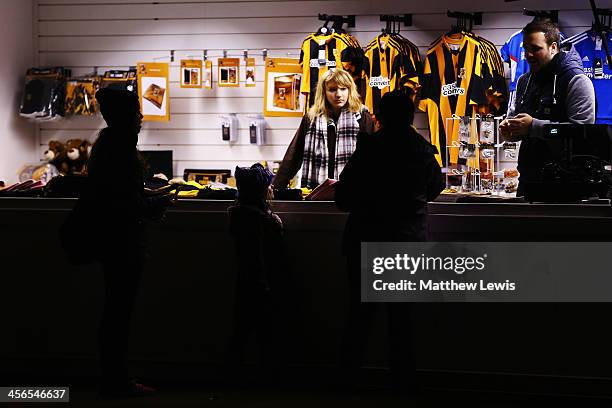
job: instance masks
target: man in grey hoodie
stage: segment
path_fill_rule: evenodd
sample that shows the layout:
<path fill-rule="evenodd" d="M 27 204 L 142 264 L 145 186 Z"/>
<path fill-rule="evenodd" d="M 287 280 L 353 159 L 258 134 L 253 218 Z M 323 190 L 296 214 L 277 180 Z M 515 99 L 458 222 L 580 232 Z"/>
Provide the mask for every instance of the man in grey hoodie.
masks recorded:
<path fill-rule="evenodd" d="M 534 147 L 538 137 L 542 135 L 544 125 L 552 123 L 567 123 L 590 124 L 595 123 L 596 104 L 593 84 L 584 73 L 580 57 L 573 47 L 566 50 L 560 50 L 560 35 L 558 27 L 550 21 L 535 20 L 523 28 L 525 56 L 530 66 L 530 71 L 519 78 L 514 106 L 510 106 L 508 118 L 500 123 L 500 133 L 506 141 L 522 141 L 519 153 L 518 166 L 521 182 L 538 181 L 543 165 Z M 519 184 L 518 195 L 525 195 L 524 182 L 523 187 Z"/>

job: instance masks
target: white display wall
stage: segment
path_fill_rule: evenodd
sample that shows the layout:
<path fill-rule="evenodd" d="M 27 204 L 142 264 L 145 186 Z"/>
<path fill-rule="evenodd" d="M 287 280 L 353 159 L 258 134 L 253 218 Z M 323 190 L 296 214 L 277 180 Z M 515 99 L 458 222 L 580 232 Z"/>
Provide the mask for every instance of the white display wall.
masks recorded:
<path fill-rule="evenodd" d="M 171 121 L 167 123 L 147 122 L 141 134 L 140 148 L 146 150 L 174 150 L 174 175 L 182 175 L 183 168 L 232 168 L 236 165 L 248 165 L 261 160 L 281 160 L 298 124 L 300 118 L 267 118 L 267 142 L 265 146 L 249 145 L 247 129 L 250 115 L 261 113 L 263 108 L 263 59 L 260 50 L 268 48 L 270 56 L 285 57 L 289 55 L 297 58 L 302 39 L 319 27 L 318 13 L 356 15 L 356 27 L 349 30 L 364 46 L 379 33 L 384 24 L 379 21 L 379 14 L 413 13 L 413 27 L 402 27 L 402 34 L 419 46 L 423 55 L 431 42 L 450 28 L 454 21 L 446 16 L 446 11 L 483 12 L 483 26 L 476 26 L 473 30 L 500 47 L 511 35 L 532 19 L 521 14 L 523 7 L 534 9 L 560 9 L 560 26 L 568 36 L 590 28 L 592 17 L 587 1 L 525 1 L 507 2 L 495 0 L 415 2 L 391 0 L 360 1 L 186 1 L 168 0 L 156 2 L 133 0 L 124 2 L 97 0 L 37 0 L 34 6 L 37 64 L 44 66 L 57 65 L 72 68 L 74 76 L 89 73 L 96 66 L 101 73 L 109 69 L 124 69 L 141 61 L 169 61 L 170 50 L 175 50 L 175 62 L 171 64 L 170 91 Z M 245 48 L 257 61 L 257 86 L 253 88 L 217 88 L 216 59 L 227 49 L 229 56 L 241 56 Z M 93 141 L 104 122 L 98 115 L 94 118 L 78 117 L 40 125 L 37 134 L 38 154 L 42 152 L 50 139 L 84 138 Z M 214 62 L 214 90 L 181 89 L 179 85 L 179 60 L 188 56 L 201 57 L 203 50 L 208 50 L 208 55 Z M 240 124 L 240 140 L 231 146 L 221 140 L 219 114 L 237 113 Z M 427 122 L 425 114 L 419 114 L 415 122 L 420 131 L 427 136 Z M 598 1 L 598 7 L 612 7 L 612 1 Z M 244 62 L 240 74 L 244 82 Z"/>
<path fill-rule="evenodd" d="M 17 172 L 23 164 L 38 161 L 38 141 L 35 136 L 36 130 L 34 125 L 23 120 L 18 116 L 20 99 L 23 86 L 23 77 L 27 68 L 33 64 L 34 60 L 32 29 L 33 31 L 32 0 L 2 0 L 0 4 L 0 24 L 2 28 L 0 36 L 0 47 L 2 54 L 0 61 L 0 180 L 10 183 L 17 181 Z"/>

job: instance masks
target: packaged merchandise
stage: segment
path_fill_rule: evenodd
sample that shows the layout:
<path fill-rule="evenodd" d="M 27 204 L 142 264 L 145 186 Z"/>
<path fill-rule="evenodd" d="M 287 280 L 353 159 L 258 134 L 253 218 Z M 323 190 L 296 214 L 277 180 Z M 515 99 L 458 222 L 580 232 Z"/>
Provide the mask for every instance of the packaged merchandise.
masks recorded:
<path fill-rule="evenodd" d="M 301 117 L 305 109 L 305 96 L 300 94 L 302 80 L 302 70 L 297 59 L 285 58 L 267 58 L 265 63 L 266 67 L 264 82 L 264 116 L 273 116 Z"/>
<path fill-rule="evenodd" d="M 464 116 L 460 118 L 459 129 L 459 138 L 460 142 L 466 143 L 470 143 L 471 133 L 471 124 L 470 117 L 468 116 Z"/>
<path fill-rule="evenodd" d="M 256 83 L 255 58 L 247 58 L 246 63 L 246 73 L 245 86 L 248 87 L 255 87 Z"/>
<path fill-rule="evenodd" d="M 202 69 L 203 67 L 202 60 L 180 60 L 180 68 L 181 88 L 202 88 Z"/>
<path fill-rule="evenodd" d="M 518 147 L 517 143 L 513 142 L 504 142 L 502 147 L 504 155 L 504 159 L 509 160 L 517 160 L 518 154 Z"/>
<path fill-rule="evenodd" d="M 110 70 L 105 72 L 100 81 L 100 88 L 107 88 L 123 90 L 127 90 L 131 92 L 138 93 L 137 78 L 137 74 L 136 69 L 131 69 L 129 70 Z"/>
<path fill-rule="evenodd" d="M 495 122 L 492 116 L 487 116 L 481 120 L 480 124 L 479 135 L 479 142 L 482 144 L 495 144 Z"/>
<path fill-rule="evenodd" d="M 213 62 L 209 60 L 205 60 L 204 62 L 203 69 L 203 85 L 204 89 L 212 89 L 213 85 L 212 63 Z"/>
<path fill-rule="evenodd" d="M 99 85 L 99 77 L 91 77 L 89 78 L 72 78 L 67 81 L 66 86 L 66 90 L 65 111 L 67 115 L 73 115 L 92 116 L 97 110 L 97 103 L 95 98 L 95 94 Z"/>
<path fill-rule="evenodd" d="M 507 193 L 514 193 L 517 191 L 519 179 L 519 174 L 518 170 L 514 169 L 503 169 L 503 177 L 504 191 Z"/>
<path fill-rule="evenodd" d="M 238 87 L 240 81 L 239 76 L 240 58 L 218 58 L 218 83 L 219 87 Z"/>
<path fill-rule="evenodd" d="M 486 160 L 493 159 L 495 156 L 495 149 L 493 144 L 481 144 L 480 147 L 480 157 L 482 160 Z"/>
<path fill-rule="evenodd" d="M 43 121 L 52 120 L 65 115 L 66 78 L 70 76 L 70 71 L 60 67 L 53 68 L 31 68 L 27 70 L 24 90 L 20 108 L 20 116 L 29 118 L 38 121 Z"/>
<path fill-rule="evenodd" d="M 36 164 L 26 165 L 21 168 L 18 173 L 20 183 L 29 180 L 39 181 L 44 184 L 48 183 L 51 179 L 61 174 L 60 173 L 55 165 L 48 163 L 43 164 Z"/>
<path fill-rule="evenodd" d="M 137 70 L 138 86 L 140 103 L 144 121 L 164 121 L 166 122 L 170 120 L 169 94 L 168 90 L 169 82 L 169 63 L 147 63 L 141 62 L 137 64 Z"/>
<path fill-rule="evenodd" d="M 487 193 L 491 193 L 493 190 L 493 173 L 489 172 L 481 172 L 480 175 L 480 188 L 482 192 Z"/>

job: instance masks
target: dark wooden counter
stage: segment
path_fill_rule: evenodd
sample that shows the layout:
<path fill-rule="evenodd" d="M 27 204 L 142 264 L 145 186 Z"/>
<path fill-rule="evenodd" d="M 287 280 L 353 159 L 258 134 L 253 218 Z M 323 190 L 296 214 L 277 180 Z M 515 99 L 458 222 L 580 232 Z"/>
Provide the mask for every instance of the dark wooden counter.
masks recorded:
<path fill-rule="evenodd" d="M 204 364 L 221 362 L 232 326 L 232 314 L 235 259 L 227 229 L 227 201 L 183 200 L 169 211 L 165 222 L 151 225 L 149 234 L 151 253 L 135 313 L 132 358 L 144 362 Z M 67 264 L 57 242 L 58 227 L 75 201 L 71 199 L 37 199 L 1 198 L 0 203 L 0 235 L 1 267 L 0 315 L 4 325 L 0 343 L 0 370 L 32 367 L 60 359 L 90 361 L 95 355 L 96 328 L 101 306 L 102 277 L 98 266 L 76 267 Z M 599 377 L 609 386 L 612 352 L 608 351 L 611 334 L 608 321 L 612 311 L 611 304 L 455 304 L 417 304 L 415 326 L 418 366 L 426 372 L 492 372 L 524 375 L 553 376 Z M 294 283 L 290 288 L 297 309 L 294 320 L 286 327 L 294 327 L 292 341 L 294 353 L 288 361 L 295 366 L 333 366 L 336 362 L 346 310 L 347 286 L 343 259 L 340 254 L 340 239 L 346 216 L 330 202 L 275 202 L 274 207 L 285 223 L 290 275 Z M 606 205 L 479 204 L 430 203 L 429 234 L 432 241 L 609 241 L 612 236 L 612 209 Z M 382 313 L 372 329 L 376 332 L 366 357 L 366 364 L 373 367 L 385 365 L 384 319 Z M 509 262 L 520 262 L 509 254 Z"/>

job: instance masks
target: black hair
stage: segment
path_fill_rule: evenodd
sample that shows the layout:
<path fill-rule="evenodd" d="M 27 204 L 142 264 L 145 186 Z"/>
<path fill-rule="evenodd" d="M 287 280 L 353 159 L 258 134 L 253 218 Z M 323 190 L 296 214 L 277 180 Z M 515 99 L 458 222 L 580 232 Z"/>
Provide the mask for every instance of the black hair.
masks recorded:
<path fill-rule="evenodd" d="M 560 32 L 558 27 L 555 23 L 548 19 L 535 19 L 524 27 L 522 31 L 524 36 L 539 32 L 544 33 L 547 45 L 550 46 L 555 42 L 560 46 Z"/>
<path fill-rule="evenodd" d="M 132 92 L 125 90 L 119 90 L 107 88 L 101 88 L 95 95 L 100 107 L 100 111 L 104 119 L 109 126 L 121 125 L 125 125 L 129 124 L 140 110 L 139 97 Z"/>
<path fill-rule="evenodd" d="M 413 101 L 408 92 L 396 90 L 385 94 L 382 98 L 379 105 L 379 113 L 375 116 L 379 119 L 383 126 L 391 127 L 404 126 L 408 126 L 413 123 L 415 111 L 415 106 Z"/>

